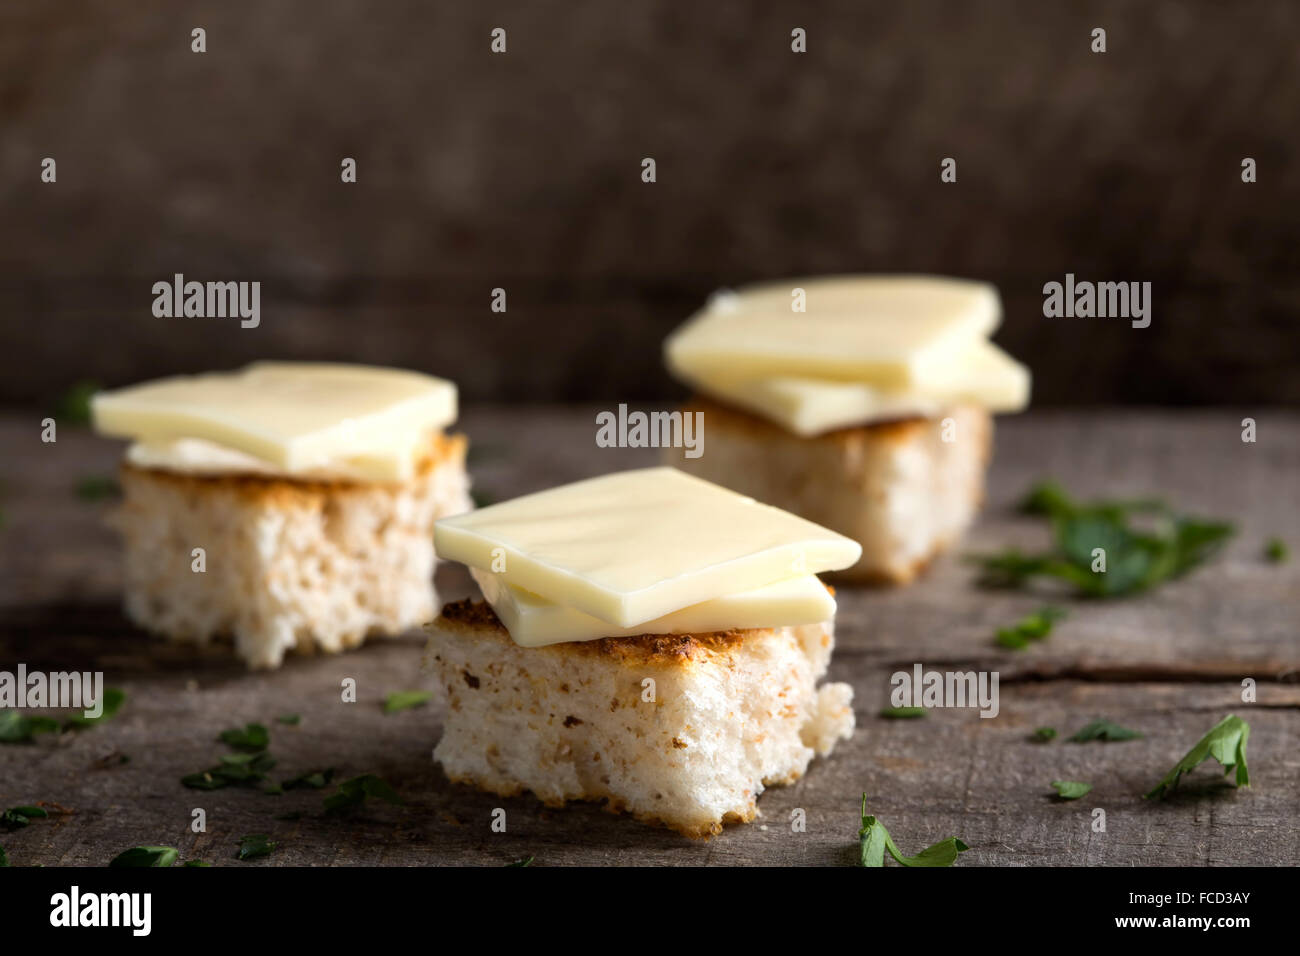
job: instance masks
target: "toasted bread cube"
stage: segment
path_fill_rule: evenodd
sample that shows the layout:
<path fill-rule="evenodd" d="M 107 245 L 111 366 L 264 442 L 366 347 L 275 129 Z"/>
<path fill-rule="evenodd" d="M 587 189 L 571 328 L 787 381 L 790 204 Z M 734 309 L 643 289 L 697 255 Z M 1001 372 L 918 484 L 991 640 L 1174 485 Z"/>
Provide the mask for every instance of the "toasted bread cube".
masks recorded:
<path fill-rule="evenodd" d="M 851 568 L 836 574 L 843 579 L 899 584 L 911 581 L 933 558 L 960 539 L 983 503 L 985 470 L 990 455 L 993 427 L 990 413 L 975 407 L 960 407 L 933 418 L 918 418 L 847 428 L 803 438 L 753 415 L 701 398 L 689 404 L 687 412 L 704 412 L 703 454 L 687 459 L 680 449 L 670 449 L 669 460 L 676 467 L 791 512 L 859 541 L 863 557 Z"/>
<path fill-rule="evenodd" d="M 124 538 L 125 611 L 141 627 L 177 642 L 204 644 L 216 636 L 233 637 L 236 654 L 252 668 L 278 668 L 287 651 L 336 653 L 359 645 L 372 633 L 394 634 L 425 623 L 435 614 L 433 524 L 438 517 L 470 510 L 464 436 L 437 435 L 412 481 L 398 483 L 310 481 L 258 476 L 196 476 L 124 464 L 120 474 L 125 501 L 113 520 Z"/>
<path fill-rule="evenodd" d="M 450 779 L 505 796 L 530 791 L 551 807 L 570 801 L 604 801 L 607 808 L 699 838 L 719 833 L 725 823 L 749 821 L 757 815 L 757 798 L 766 786 L 791 783 L 801 777 L 815 754 L 826 755 L 853 731 L 852 688 L 838 683 L 815 686 L 827 669 L 833 644 L 830 624 L 685 635 L 643 635 L 527 648 L 516 645 L 486 603 L 466 601 L 448 604 L 433 625 L 425 664 L 435 673 L 448 703 L 442 737 L 433 753 Z"/>

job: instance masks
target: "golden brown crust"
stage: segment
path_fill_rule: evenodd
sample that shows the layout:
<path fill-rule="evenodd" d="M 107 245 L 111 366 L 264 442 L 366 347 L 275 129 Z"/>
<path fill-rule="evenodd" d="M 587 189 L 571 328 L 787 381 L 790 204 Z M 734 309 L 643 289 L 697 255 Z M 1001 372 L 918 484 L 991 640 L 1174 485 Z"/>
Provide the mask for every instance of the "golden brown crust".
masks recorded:
<path fill-rule="evenodd" d="M 723 427 L 738 431 L 747 431 L 758 436 L 775 437 L 813 442 L 830 442 L 841 443 L 866 439 L 878 443 L 903 444 L 913 440 L 917 432 L 927 426 L 927 418 L 913 417 L 877 422 L 831 430 L 814 436 L 799 436 L 783 427 L 749 412 L 698 395 L 692 397 L 683 409 L 683 413 L 704 412 L 711 427 Z"/>
<path fill-rule="evenodd" d="M 350 491 L 398 485 L 403 483 L 366 482 L 353 480 L 298 479 L 250 474 L 202 475 L 142 467 L 123 461 L 120 471 L 122 481 L 147 480 L 166 483 L 183 492 L 202 494 L 225 491 L 233 492 L 243 498 L 278 504 L 288 504 L 306 497 L 316 497 Z M 447 463 L 464 463 L 467 447 L 466 435 L 437 432 L 433 435 L 428 451 L 422 458 L 411 481 L 423 480 L 435 469 Z"/>
<path fill-rule="evenodd" d="M 741 642 L 760 631 L 756 630 L 733 629 L 728 631 L 694 634 L 650 634 L 628 637 L 613 637 L 594 640 L 556 644 L 527 649 L 530 653 L 592 656 L 607 656 L 624 665 L 675 665 L 728 653 L 738 648 Z M 467 599 L 446 604 L 434 625 L 452 631 L 474 631 L 476 640 L 491 636 L 514 645 L 509 635 L 488 603 Z"/>

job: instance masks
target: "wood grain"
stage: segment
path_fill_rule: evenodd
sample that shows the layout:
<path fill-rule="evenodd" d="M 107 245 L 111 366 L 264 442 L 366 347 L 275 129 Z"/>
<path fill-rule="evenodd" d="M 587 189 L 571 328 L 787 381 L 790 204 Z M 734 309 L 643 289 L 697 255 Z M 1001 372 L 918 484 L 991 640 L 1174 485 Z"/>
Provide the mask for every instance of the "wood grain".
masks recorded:
<path fill-rule="evenodd" d="M 906 851 L 955 834 L 973 846 L 961 865 L 1297 864 L 1300 857 L 1300 563 L 1267 564 L 1260 551 L 1273 535 L 1300 547 L 1300 415 L 1256 410 L 1259 443 L 1240 443 L 1240 411 L 1225 409 L 1179 414 L 1151 411 L 1023 415 L 1000 423 L 987 510 L 962 551 L 1035 544 L 1043 529 L 1009 507 L 1032 480 L 1054 474 L 1081 494 L 1162 494 L 1186 509 L 1236 520 L 1240 532 L 1214 563 L 1147 596 L 1116 602 L 1065 601 L 1070 613 L 1048 640 L 1024 653 L 993 645 L 993 631 L 1043 603 L 1037 596 L 976 590 L 969 567 L 950 554 L 913 587 L 896 590 L 841 588 L 834 678 L 855 685 L 858 733 L 795 785 L 766 792 L 759 821 L 698 843 L 584 806 L 549 811 L 529 797 L 503 800 L 449 784 L 430 758 L 441 716 L 435 706 L 384 716 L 383 695 L 421 685 L 418 634 L 382 641 L 341 657 L 293 660 L 279 672 L 248 674 L 217 647 L 202 653 L 160 644 L 134 631 L 119 612 L 116 541 L 101 524 L 106 505 L 83 502 L 72 491 L 80 477 L 111 473 L 120 447 L 69 428 L 43 446 L 37 418 L 0 417 L 0 455 L 6 463 L 0 536 L 0 666 L 100 669 L 130 696 L 119 716 L 93 730 L 0 748 L 0 807 L 47 800 L 74 811 L 0 837 L 14 864 L 103 864 L 123 848 L 142 843 L 174 844 L 187 857 L 229 865 L 240 834 L 269 831 L 282 845 L 269 859 L 244 865 L 496 865 L 532 854 L 540 865 L 840 864 L 853 861 L 861 793 Z M 593 408 L 473 408 L 464 417 L 477 489 L 495 500 L 599 472 L 651 463 L 655 452 L 595 448 Z M 191 791 L 178 778 L 216 762 L 219 730 L 250 720 L 270 726 L 277 779 L 320 767 L 385 776 L 408 801 L 403 807 L 381 805 L 348 823 L 321 817 L 321 792 Z M 995 719 L 944 709 L 912 722 L 880 719 L 892 672 L 917 662 L 938 669 L 994 669 L 1000 674 L 1001 710 Z M 1235 792 L 1204 767 L 1171 799 L 1154 805 L 1140 798 L 1205 731 L 1229 711 L 1249 720 L 1252 788 Z M 1062 738 L 1100 715 L 1142 731 L 1142 740 L 1074 745 Z M 1070 804 L 1051 798 L 1054 778 L 1091 781 L 1093 792 Z M 449 565 L 438 572 L 439 589 L 448 600 L 471 592 L 467 575 Z M 1062 735 L 1049 745 L 1029 742 L 1032 729 L 1047 724 Z M 1248 676 L 1258 681 L 1258 703 L 1242 704 L 1239 683 Z M 508 833 L 491 833 L 489 815 L 499 805 L 507 810 Z M 357 679 L 359 702 L 339 701 L 342 677 Z M 207 810 L 207 833 L 188 830 L 193 807 Z M 794 834 L 788 823 L 795 807 L 807 812 L 807 831 Z M 1091 831 L 1092 810 L 1106 810 L 1107 832 Z M 100 759 L 115 752 L 131 760 L 100 770 Z M 296 728 L 273 722 L 286 711 L 302 715 Z"/>

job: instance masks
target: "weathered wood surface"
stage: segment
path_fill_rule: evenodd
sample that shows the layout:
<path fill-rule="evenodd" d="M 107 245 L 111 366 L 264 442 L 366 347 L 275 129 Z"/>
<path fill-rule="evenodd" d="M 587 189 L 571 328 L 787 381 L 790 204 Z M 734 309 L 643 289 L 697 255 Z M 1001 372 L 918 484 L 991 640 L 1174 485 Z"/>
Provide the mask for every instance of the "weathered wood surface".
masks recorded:
<path fill-rule="evenodd" d="M 184 857 L 228 864 L 240 834 L 270 832 L 282 845 L 270 859 L 250 864 L 499 864 L 532 854 L 539 864 L 838 864 L 852 861 L 861 792 L 905 849 L 957 834 L 972 846 L 962 865 L 1297 864 L 1300 850 L 1300 562 L 1270 565 L 1260 557 L 1264 540 L 1276 534 L 1300 549 L 1300 415 L 1257 409 L 1259 443 L 1240 443 L 1241 411 L 1036 413 L 1001 422 L 987 510 L 962 550 L 1034 544 L 1043 531 L 1009 506 L 1032 480 L 1054 474 L 1082 494 L 1133 495 L 1156 492 L 1189 510 L 1236 520 L 1239 534 L 1211 565 L 1146 597 L 1108 603 L 1067 602 L 1071 613 L 1048 640 L 1024 653 L 1000 650 L 992 632 L 1042 603 L 1033 596 L 975 590 L 970 569 L 949 555 L 912 587 L 896 590 L 840 589 L 838 646 L 831 676 L 855 685 L 858 732 L 794 786 L 770 789 L 760 800 L 761 820 L 698 843 L 584 806 L 549 811 L 530 798 L 502 800 L 449 784 L 430 758 L 441 714 L 433 707 L 384 716 L 379 703 L 386 692 L 418 687 L 419 635 L 379 642 L 341 657 L 293 660 L 279 672 L 247 674 L 219 651 L 197 652 L 161 645 L 134 631 L 118 612 L 116 542 L 100 523 L 105 506 L 78 500 L 72 489 L 80 477 L 112 471 L 118 446 L 67 429 L 55 445 L 41 445 L 35 418 L 0 417 L 0 456 L 5 464 L 0 541 L 0 666 L 98 669 L 130 695 L 123 712 L 99 729 L 0 748 L 0 807 L 49 800 L 74 812 L 0 837 L 14 864 L 103 864 L 123 848 L 143 843 L 176 845 Z M 653 462 L 655 452 L 596 449 L 592 414 L 583 409 L 470 409 L 462 424 L 476 445 L 471 462 L 479 491 L 495 500 L 598 472 Z M 219 730 L 254 719 L 271 727 L 277 778 L 325 766 L 384 775 L 409 801 L 345 823 L 320 818 L 317 790 L 276 797 L 235 789 L 207 793 L 183 789 L 178 778 L 216 762 Z M 881 720 L 890 672 L 917 662 L 944 669 L 991 668 L 1001 674 L 1001 714 L 982 720 L 972 711 L 940 710 L 914 722 Z M 1251 789 L 1234 792 L 1204 767 L 1169 801 L 1153 805 L 1140 798 L 1211 725 L 1231 710 L 1250 721 Z M 1116 744 L 1029 743 L 1027 734 L 1043 724 L 1067 734 L 1100 715 L 1143 731 L 1144 739 Z M 1049 796 L 1053 779 L 1088 780 L 1095 790 L 1079 802 L 1058 803 Z M 443 567 L 437 581 L 447 599 L 469 592 L 468 578 L 456 567 Z M 360 703 L 341 704 L 338 689 L 344 675 L 358 679 Z M 508 833 L 490 833 L 489 814 L 498 805 L 508 810 Z M 1258 703 L 1240 702 L 1240 681 L 1258 680 Z M 188 830 L 193 807 L 207 809 L 207 833 Z M 300 727 L 282 727 L 272 719 L 288 711 L 303 715 Z M 97 759 L 118 751 L 131 761 L 97 770 Z M 807 832 L 790 832 L 792 809 L 807 813 Z M 1107 811 L 1105 834 L 1089 827 L 1096 806 Z M 295 809 L 305 812 L 296 822 L 275 819 Z"/>

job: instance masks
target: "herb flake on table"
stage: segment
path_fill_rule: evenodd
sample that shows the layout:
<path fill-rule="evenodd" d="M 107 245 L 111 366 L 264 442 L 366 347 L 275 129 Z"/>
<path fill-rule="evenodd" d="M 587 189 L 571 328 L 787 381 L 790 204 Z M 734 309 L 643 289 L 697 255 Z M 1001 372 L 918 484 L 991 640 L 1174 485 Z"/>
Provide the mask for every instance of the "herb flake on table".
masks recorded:
<path fill-rule="evenodd" d="M 1045 481 L 1035 486 L 1021 503 L 1021 512 L 1050 520 L 1054 539 L 1050 550 L 1027 554 L 1013 547 L 1000 553 L 970 556 L 968 560 L 982 568 L 977 582 L 987 587 L 1028 588 L 1042 579 L 1056 580 L 1081 597 L 1110 598 L 1140 593 L 1185 574 L 1211 557 L 1236 530 L 1231 523 L 1177 513 L 1158 499 L 1108 500 L 1077 502 L 1056 482 Z"/>
<path fill-rule="evenodd" d="M 1068 739 L 1072 742 L 1080 743 L 1094 741 L 1115 742 L 1141 738 L 1143 736 L 1140 732 L 1129 729 L 1104 719 L 1100 719 L 1087 724 Z"/>
<path fill-rule="evenodd" d="M 1285 542 L 1279 538 L 1272 538 L 1267 543 L 1264 550 L 1265 558 L 1270 562 L 1276 564 L 1285 563 L 1289 557 L 1289 550 Z"/>
<path fill-rule="evenodd" d="M 27 826 L 32 819 L 48 818 L 49 814 L 45 809 L 37 806 L 17 806 L 0 813 L 0 826 L 4 826 L 6 830 L 10 832 Z"/>
<path fill-rule="evenodd" d="M 58 732 L 60 728 L 59 721 L 49 717 L 36 715 L 26 715 L 15 709 L 0 710 L 0 743 L 31 743 L 37 734 Z"/>
<path fill-rule="evenodd" d="M 331 782 L 335 774 L 335 768 L 327 768 L 322 770 L 309 771 L 290 779 L 283 780 L 280 785 L 284 790 L 303 789 L 322 789 Z"/>
<path fill-rule="evenodd" d="M 393 788 L 379 777 L 373 774 L 367 774 L 341 781 L 336 792 L 324 798 L 324 808 L 327 813 L 345 814 L 361 808 L 368 797 L 382 799 L 390 803 L 401 805 L 403 801 Z"/>
<path fill-rule="evenodd" d="M 104 688 L 101 706 L 101 714 L 97 717 L 87 717 L 83 711 L 74 712 L 64 723 L 64 729 L 72 730 L 89 728 L 116 715 L 126 700 L 126 693 L 118 688 Z"/>
<path fill-rule="evenodd" d="M 1081 798 L 1093 789 L 1092 785 L 1084 782 L 1057 780 L 1051 782 L 1051 786 L 1057 790 L 1058 799 L 1067 801 Z"/>
<path fill-rule="evenodd" d="M 384 713 L 389 714 L 424 705 L 432 698 L 432 691 L 400 691 L 389 693 L 386 697 L 384 704 Z"/>
<path fill-rule="evenodd" d="M 999 645 L 1010 649 L 1021 650 L 1028 648 L 1032 642 L 1043 639 L 1050 634 L 1056 622 L 1066 616 L 1065 611 L 1051 606 L 1046 606 L 1020 620 L 1010 627 L 998 629 L 996 633 L 996 641 Z"/>
<path fill-rule="evenodd" d="M 1044 726 L 1035 729 L 1031 737 L 1034 742 L 1043 743 L 1049 742 L 1057 737 L 1057 732 L 1055 728 Z"/>
<path fill-rule="evenodd" d="M 1250 731 L 1249 724 L 1237 716 L 1230 714 L 1212 728 L 1165 776 L 1152 791 L 1144 795 L 1146 799 L 1162 799 L 1175 789 L 1182 775 L 1189 772 L 1211 756 L 1223 766 L 1225 775 L 1235 770 L 1235 782 L 1238 787 L 1250 787 L 1246 756 L 1247 742 Z"/>
<path fill-rule="evenodd" d="M 221 732 L 218 739 L 233 749 L 248 752 L 264 751 L 269 746 L 269 732 L 264 725 L 257 723 L 249 723 L 241 728 L 232 728 Z"/>
<path fill-rule="evenodd" d="M 513 862 L 504 865 L 507 867 L 529 867 L 534 861 L 534 857 L 530 855 Z"/>
<path fill-rule="evenodd" d="M 77 425 L 88 425 L 92 421 L 91 400 L 101 387 L 96 381 L 83 380 L 75 383 L 60 397 L 55 406 L 55 420 L 63 423 Z"/>
<path fill-rule="evenodd" d="M 178 852 L 175 848 L 163 846 L 138 846 L 126 850 L 110 861 L 109 866 L 115 868 L 169 867 L 175 863 L 178 858 Z"/>
<path fill-rule="evenodd" d="M 190 789 L 214 790 L 232 786 L 249 785 L 267 780 L 267 774 L 275 765 L 276 761 L 265 751 L 255 753 L 233 754 L 223 755 L 219 764 L 206 770 L 181 777 L 182 784 Z"/>
<path fill-rule="evenodd" d="M 249 834 L 241 837 L 236 854 L 236 858 L 242 861 L 268 856 L 279 844 L 270 840 L 268 834 Z"/>
<path fill-rule="evenodd" d="M 300 724 L 302 718 L 297 714 L 283 714 L 276 717 L 276 721 L 282 725 L 293 726 Z"/>
<path fill-rule="evenodd" d="M 74 490 L 77 497 L 88 502 L 98 502 L 116 496 L 120 494 L 120 487 L 115 479 L 109 476 L 95 475 L 81 478 L 77 483 Z"/>
<path fill-rule="evenodd" d="M 879 711 L 879 717 L 889 719 L 911 719 L 926 717 L 926 708 L 922 707 L 886 707 Z"/>
<path fill-rule="evenodd" d="M 968 845 L 958 838 L 950 837 L 926 848 L 914 856 L 907 856 L 901 853 L 882 823 L 866 812 L 867 796 L 864 792 L 861 805 L 860 854 L 859 865 L 866 867 L 883 867 L 886 850 L 900 865 L 908 867 L 949 867 L 956 861 L 959 854 L 968 850 Z"/>

